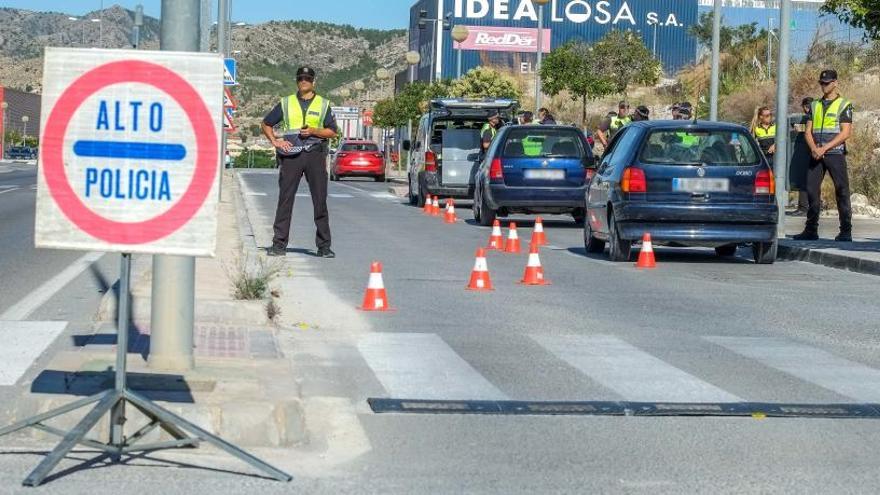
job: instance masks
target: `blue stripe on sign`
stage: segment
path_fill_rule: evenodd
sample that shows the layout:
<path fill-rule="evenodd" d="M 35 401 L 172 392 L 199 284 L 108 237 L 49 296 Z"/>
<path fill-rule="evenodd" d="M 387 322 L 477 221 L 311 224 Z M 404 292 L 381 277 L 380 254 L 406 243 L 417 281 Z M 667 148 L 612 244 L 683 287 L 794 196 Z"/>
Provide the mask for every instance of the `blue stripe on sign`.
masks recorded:
<path fill-rule="evenodd" d="M 78 156 L 84 157 L 148 159 L 161 160 L 171 160 L 178 161 L 184 159 L 186 155 L 186 150 L 184 146 L 177 144 L 143 143 L 133 142 L 104 141 L 78 141 L 74 143 L 73 151 Z"/>

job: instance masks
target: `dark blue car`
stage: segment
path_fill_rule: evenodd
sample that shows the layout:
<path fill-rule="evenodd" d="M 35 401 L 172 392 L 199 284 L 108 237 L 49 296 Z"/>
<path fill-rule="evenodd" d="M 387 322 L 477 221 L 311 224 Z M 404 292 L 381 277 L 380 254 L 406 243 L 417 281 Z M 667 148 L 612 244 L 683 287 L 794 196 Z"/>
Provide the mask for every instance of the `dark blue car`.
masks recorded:
<path fill-rule="evenodd" d="M 587 214 L 584 231 L 585 248 L 589 252 L 600 253 L 608 243 L 610 259 L 621 262 L 630 259 L 633 242 L 641 239 L 644 233 L 650 233 L 654 243 L 672 246 L 695 246 L 714 247 L 718 256 L 733 256 L 739 244 L 751 244 L 756 264 L 774 263 L 777 250 L 777 206 L 775 198 L 775 181 L 771 167 L 746 128 L 733 124 L 695 121 L 651 121 L 632 123 L 615 135 L 588 187 L 586 198 Z"/>
<path fill-rule="evenodd" d="M 473 211 L 474 217 L 481 225 L 490 226 L 498 215 L 502 217 L 515 213 L 530 214 L 571 214 L 577 222 L 582 222 L 585 214 L 584 196 L 587 180 L 593 171 L 593 154 L 582 131 L 570 126 L 519 125 L 502 128 L 489 148 L 476 173 Z"/>

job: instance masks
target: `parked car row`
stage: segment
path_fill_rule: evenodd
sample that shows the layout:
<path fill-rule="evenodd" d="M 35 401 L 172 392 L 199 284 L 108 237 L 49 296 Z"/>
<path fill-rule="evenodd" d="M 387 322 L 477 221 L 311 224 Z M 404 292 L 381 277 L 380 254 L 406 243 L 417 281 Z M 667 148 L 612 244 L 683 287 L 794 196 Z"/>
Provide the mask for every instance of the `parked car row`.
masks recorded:
<path fill-rule="evenodd" d="M 7 148 L 4 155 L 6 159 L 13 160 L 33 160 L 37 158 L 38 151 L 37 148 L 25 146 L 12 146 Z"/>
<path fill-rule="evenodd" d="M 773 263 L 777 257 L 777 207 L 775 196 L 775 180 L 771 167 L 747 129 L 738 124 L 694 121 L 645 121 L 630 124 L 616 134 L 600 159 L 595 159 L 588 136 L 574 126 L 509 125 L 501 128 L 486 153 L 480 152 L 480 130 L 492 112 L 511 117 L 517 104 L 509 100 L 448 100 L 432 100 L 429 111 L 420 120 L 414 143 L 404 141 L 404 149 L 411 150 L 408 168 L 409 203 L 421 206 L 431 196 L 473 199 L 473 217 L 480 225 L 491 225 L 495 218 L 516 214 L 569 214 L 583 226 L 585 250 L 594 254 L 607 250 L 613 261 L 631 260 L 633 244 L 650 232 L 654 244 L 675 247 L 712 247 L 719 256 L 733 256 L 740 245 L 750 245 L 756 264 Z"/>

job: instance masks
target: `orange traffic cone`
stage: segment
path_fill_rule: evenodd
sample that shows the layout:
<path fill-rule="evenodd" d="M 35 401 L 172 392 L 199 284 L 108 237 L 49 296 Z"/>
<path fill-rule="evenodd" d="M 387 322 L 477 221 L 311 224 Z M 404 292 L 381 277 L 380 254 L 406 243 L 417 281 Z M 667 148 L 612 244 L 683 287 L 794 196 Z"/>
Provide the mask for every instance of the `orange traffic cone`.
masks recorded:
<path fill-rule="evenodd" d="M 502 250 L 504 246 L 504 243 L 501 230 L 500 221 L 496 219 L 493 223 L 493 226 L 488 245 L 488 249 L 493 250 Z"/>
<path fill-rule="evenodd" d="M 504 246 L 504 252 L 507 253 L 519 254 L 521 252 L 520 241 L 517 234 L 516 225 L 515 221 L 509 224 L 509 234 Z"/>
<path fill-rule="evenodd" d="M 549 285 L 550 283 L 544 276 L 543 268 L 540 261 L 539 254 L 539 250 L 538 246 L 534 244 L 530 244 L 530 250 L 526 268 L 524 274 L 524 276 L 520 283 L 526 285 Z"/>
<path fill-rule="evenodd" d="M 446 208 L 445 213 L 444 222 L 448 224 L 452 224 L 456 223 L 457 219 L 455 211 L 454 200 L 450 198 L 446 202 Z"/>
<path fill-rule="evenodd" d="M 431 215 L 432 209 L 432 205 L 433 201 L 431 196 L 428 196 L 425 201 L 425 203 L 423 209 L 423 214 L 426 215 Z"/>
<path fill-rule="evenodd" d="M 431 216 L 440 216 L 439 200 L 437 196 L 434 196 L 432 201 Z"/>
<path fill-rule="evenodd" d="M 645 233 L 643 237 L 641 250 L 636 265 L 637 268 L 656 268 L 656 263 L 652 245 L 652 242 L 650 233 Z"/>
<path fill-rule="evenodd" d="M 467 290 L 478 291 L 489 291 L 494 290 L 489 273 L 484 248 L 478 248 L 476 252 L 476 258 L 475 263 L 467 289 Z"/>
<path fill-rule="evenodd" d="M 534 226 L 532 236 L 531 243 L 537 246 L 544 246 L 548 244 L 544 231 L 543 227 L 543 223 L 541 217 L 537 217 Z"/>
<path fill-rule="evenodd" d="M 392 310 L 389 305 L 387 295 L 382 276 L 382 264 L 377 261 L 372 263 L 370 275 L 362 306 L 357 308 L 363 311 L 388 311 Z"/>

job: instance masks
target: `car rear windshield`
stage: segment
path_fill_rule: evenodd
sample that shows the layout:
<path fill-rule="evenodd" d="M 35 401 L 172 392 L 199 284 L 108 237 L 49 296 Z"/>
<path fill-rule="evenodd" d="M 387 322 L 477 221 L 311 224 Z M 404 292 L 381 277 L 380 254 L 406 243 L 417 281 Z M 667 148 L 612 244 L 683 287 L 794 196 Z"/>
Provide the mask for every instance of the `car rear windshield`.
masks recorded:
<path fill-rule="evenodd" d="M 507 136 L 502 156 L 506 158 L 540 157 L 549 158 L 581 158 L 584 154 L 582 143 L 582 134 L 575 130 L 557 129 L 548 129 L 537 126 L 530 126 L 524 128 L 511 130 Z"/>
<path fill-rule="evenodd" d="M 760 152 L 744 132 L 725 130 L 673 130 L 666 129 L 652 131 L 641 151 L 640 161 L 647 163 L 680 165 L 685 164 L 692 164 L 726 166 L 750 166 L 760 162 Z"/>
<path fill-rule="evenodd" d="M 377 152 L 378 148 L 377 144 L 371 143 L 347 143 L 342 145 L 340 151 L 346 151 L 353 152 L 360 151 L 373 152 Z"/>

